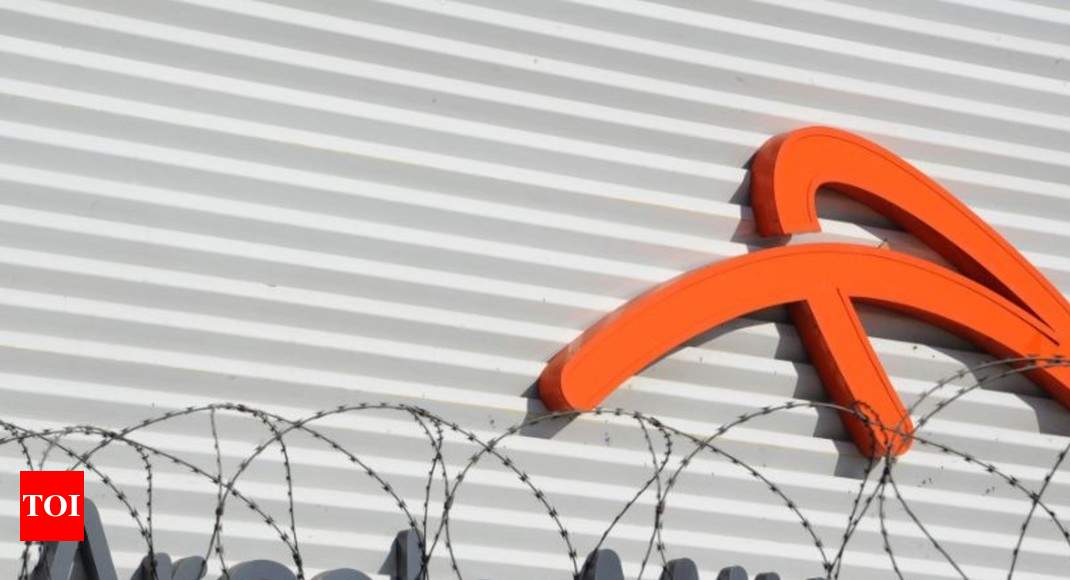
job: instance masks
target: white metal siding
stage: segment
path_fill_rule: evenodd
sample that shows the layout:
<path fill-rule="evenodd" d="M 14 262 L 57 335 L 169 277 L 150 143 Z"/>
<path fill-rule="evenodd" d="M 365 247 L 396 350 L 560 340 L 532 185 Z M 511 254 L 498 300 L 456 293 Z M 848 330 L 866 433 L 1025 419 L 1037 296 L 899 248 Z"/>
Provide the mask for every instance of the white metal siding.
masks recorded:
<path fill-rule="evenodd" d="M 637 293 L 690 268 L 768 245 L 751 227 L 744 163 L 768 136 L 808 124 L 832 124 L 870 137 L 919 165 L 996 227 L 1065 292 L 1070 282 L 1070 6 L 1054 0 L 761 1 L 523 0 L 281 0 L 81 1 L 0 0 L 0 416 L 33 427 L 88 423 L 117 428 L 186 404 L 235 400 L 296 417 L 339 404 L 377 400 L 418 404 L 489 437 L 524 419 L 535 406 L 532 385 L 546 359 L 598 318 Z M 820 400 L 825 393 L 783 312 L 772 311 L 703 337 L 630 381 L 606 403 L 653 414 L 678 427 L 704 433 L 748 409 L 795 399 Z M 799 578 L 822 574 L 816 551 L 787 508 L 743 471 L 707 458 L 697 463 L 671 500 L 666 538 L 671 555 L 694 557 L 708 578 L 731 563 Z M 650 470 L 640 431 L 630 423 L 586 417 L 559 431 L 511 439 L 504 445 L 558 506 L 583 555 Z M 918 447 L 899 466 L 902 490 L 972 578 L 1003 578 L 1028 501 L 976 468 Z M 862 464 L 834 415 L 801 410 L 761 420 L 731 433 L 725 446 L 760 467 L 797 501 L 830 546 L 837 544 Z M 378 571 L 393 533 L 405 525 L 382 493 L 309 438 L 292 440 L 302 545 L 310 570 L 346 565 Z M 550 521 L 514 478 L 489 462 L 474 472 L 454 514 L 453 538 L 467 578 L 567 578 L 568 561 Z M 933 436 L 998 463 L 1034 487 L 1070 436 L 1070 414 L 1022 378 L 969 395 L 930 426 Z M 907 402 L 945 375 L 987 359 L 956 338 L 879 312 L 865 311 L 874 345 Z M 405 417 L 380 413 L 329 421 L 329 430 L 383 472 L 414 505 L 419 504 L 429 452 Z M 215 490 L 158 464 L 157 548 L 180 556 L 204 551 Z M 835 238 L 931 255 L 881 218 L 832 195 L 821 202 L 824 233 L 792 241 Z M 1049 523 L 1036 522 L 1024 547 L 1017 578 L 1066 578 L 1070 549 Z M 907 578 L 957 577 L 917 530 L 895 511 L 889 533 Z M 287 555 L 253 515 L 234 506 L 225 525 L 229 560 Z M 214 462 L 206 417 L 161 424 L 144 439 L 199 462 Z M 891 573 L 872 517 L 849 547 L 844 578 L 882 578 Z M 652 505 L 646 500 L 609 539 L 632 574 L 643 553 Z M 247 475 L 248 492 L 281 517 L 284 511 L 279 455 L 271 452 Z M 127 576 L 143 548 L 128 518 L 100 492 L 110 539 Z M 257 421 L 221 414 L 218 424 L 229 462 L 269 435 Z M 0 500 L 4 574 L 14 574 L 18 552 L 14 499 Z M 144 481 L 136 454 L 116 450 L 101 457 L 120 483 L 136 490 Z M 1070 513 L 1070 478 L 1063 468 L 1045 497 L 1063 515 Z M 13 498 L 20 460 L 11 445 L 1 458 L 4 497 Z M 450 460 L 458 465 L 471 449 L 454 442 Z"/>

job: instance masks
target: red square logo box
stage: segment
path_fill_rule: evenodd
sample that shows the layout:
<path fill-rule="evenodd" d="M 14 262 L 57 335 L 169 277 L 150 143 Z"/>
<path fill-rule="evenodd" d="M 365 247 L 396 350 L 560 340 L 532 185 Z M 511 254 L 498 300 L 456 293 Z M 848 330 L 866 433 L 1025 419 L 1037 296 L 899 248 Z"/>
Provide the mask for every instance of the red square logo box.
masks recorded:
<path fill-rule="evenodd" d="M 84 537 L 84 471 L 20 471 L 20 541 L 82 541 Z"/>

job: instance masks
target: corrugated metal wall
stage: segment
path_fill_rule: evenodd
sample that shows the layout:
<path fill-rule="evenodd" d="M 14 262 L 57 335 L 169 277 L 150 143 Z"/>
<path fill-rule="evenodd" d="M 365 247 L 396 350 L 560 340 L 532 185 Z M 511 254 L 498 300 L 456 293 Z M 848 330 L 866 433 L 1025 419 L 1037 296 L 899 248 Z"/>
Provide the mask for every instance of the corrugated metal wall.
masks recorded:
<path fill-rule="evenodd" d="M 914 162 L 989 220 L 1064 290 L 1070 288 L 1070 8 L 1057 0 L 756 1 L 624 0 L 292 0 L 74 1 L 0 0 L 0 415 L 30 428 L 82 423 L 118 427 L 191 403 L 241 401 L 296 417 L 337 404 L 381 400 L 422 405 L 488 437 L 538 411 L 531 386 L 549 355 L 622 301 L 687 269 L 768 244 L 753 232 L 745 184 L 747 159 L 768 136 L 806 124 L 831 124 L 867 135 Z M 793 399 L 820 400 L 824 393 L 785 314 L 775 310 L 709 335 L 645 371 L 607 401 L 703 434 L 747 409 Z M 708 576 L 734 562 L 794 578 L 822 574 L 816 549 L 783 504 L 741 469 L 705 457 L 689 471 L 671 502 L 666 540 L 671 555 L 693 557 Z M 583 417 L 557 432 L 514 438 L 503 446 L 551 494 L 583 555 L 650 470 L 640 431 L 628 422 Z M 918 447 L 899 466 L 902 491 L 971 578 L 1004 578 L 1028 500 L 975 467 Z M 830 546 L 837 544 L 863 464 L 833 415 L 807 409 L 776 415 L 731 432 L 725 447 L 762 468 L 797 501 Z M 378 571 L 394 532 L 405 526 L 386 496 L 311 438 L 291 440 L 302 547 L 310 570 L 347 565 Z M 474 471 L 453 516 L 453 540 L 467 578 L 566 578 L 570 570 L 559 536 L 535 500 L 501 467 L 486 463 Z M 930 426 L 933 436 L 998 463 L 1034 487 L 1070 436 L 1070 415 L 1024 379 L 1013 379 L 966 397 Z M 907 402 L 942 376 L 987 359 L 960 341 L 915 323 L 866 311 L 875 346 Z M 367 414 L 329 420 L 329 432 L 369 459 L 415 505 L 420 504 L 429 453 L 416 426 L 397 414 Z M 216 489 L 159 462 L 155 486 L 157 548 L 179 556 L 204 551 Z M 825 233 L 794 241 L 833 238 L 927 253 L 880 218 L 830 194 L 821 201 Z M 890 507 L 890 539 L 907 578 L 959 577 L 901 512 Z M 1070 550 L 1049 522 L 1035 524 L 1023 548 L 1016 578 L 1066 578 Z M 233 507 L 225 526 L 227 558 L 287 557 L 279 541 L 244 508 Z M 215 461 L 205 415 L 155 426 L 142 439 L 206 465 Z M 846 578 L 883 578 L 890 574 L 875 518 L 868 518 L 847 552 Z M 100 503 L 125 576 L 144 550 L 131 521 L 96 483 L 88 487 Z M 652 503 L 646 497 L 609 540 L 633 575 L 646 545 Z M 17 567 L 16 448 L 3 454 L 3 571 Z M 246 475 L 248 492 L 281 517 L 285 511 L 279 454 L 269 453 Z M 225 413 L 217 418 L 226 461 L 236 462 L 269 434 L 257 421 Z M 115 450 L 99 459 L 131 491 L 145 486 L 137 454 Z M 1045 496 L 1058 513 L 1070 513 L 1070 478 L 1063 469 Z M 456 441 L 447 454 L 456 466 L 472 449 Z"/>

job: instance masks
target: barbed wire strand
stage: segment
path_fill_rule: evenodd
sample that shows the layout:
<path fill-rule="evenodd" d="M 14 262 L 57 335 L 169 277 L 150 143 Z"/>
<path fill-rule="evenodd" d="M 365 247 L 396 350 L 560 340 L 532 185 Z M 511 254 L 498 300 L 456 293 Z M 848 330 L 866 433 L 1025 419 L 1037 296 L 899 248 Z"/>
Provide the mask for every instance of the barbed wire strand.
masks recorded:
<path fill-rule="evenodd" d="M 1070 532 L 1043 498 L 1070 451 L 1070 444 L 1061 450 L 1036 489 L 1031 489 L 1020 478 L 1005 472 L 994 463 L 924 436 L 919 431 L 941 412 L 971 392 L 1004 377 L 1069 364 L 1065 359 L 1026 357 L 982 364 L 953 374 L 923 392 L 909 407 L 911 416 L 935 394 L 968 377 L 988 373 L 956 389 L 918 417 L 913 430 L 877 424 L 865 407 L 847 408 L 824 402 L 789 401 L 741 414 L 704 437 L 676 429 L 657 418 L 635 411 L 602 408 L 589 412 L 548 413 L 531 418 L 487 440 L 443 416 L 413 405 L 381 402 L 339 406 L 294 420 L 238 403 L 214 403 L 172 410 L 117 431 L 88 425 L 34 431 L 0 419 L 0 447 L 15 442 L 29 469 L 42 468 L 54 450 L 74 460 L 71 470 L 84 467 L 125 507 L 146 544 L 148 572 L 154 580 L 157 575 L 153 504 L 153 458 L 163 459 L 211 482 L 216 491 L 214 521 L 205 559 L 214 552 L 225 578 L 229 578 L 223 543 L 223 523 L 227 501 L 234 496 L 272 529 L 290 552 L 300 580 L 305 580 L 304 561 L 300 548 L 294 493 L 294 466 L 285 440 L 290 433 L 303 432 L 343 456 L 372 480 L 389 496 L 419 539 L 421 565 L 417 578 L 427 578 L 434 551 L 441 541 L 453 572 L 459 580 L 463 578 L 451 537 L 451 516 L 463 484 L 481 459 L 491 456 L 514 475 L 544 509 L 564 544 L 575 578 L 581 572 L 571 534 L 545 492 L 501 447 L 504 441 L 542 423 L 588 415 L 634 421 L 638 426 L 652 470 L 616 513 L 594 544 L 597 550 L 609 540 L 614 529 L 645 496 L 653 494 L 653 523 L 640 566 L 640 579 L 655 552 L 664 564 L 668 559 L 663 533 L 670 496 L 696 458 L 703 452 L 740 469 L 777 497 L 797 521 L 816 549 L 826 579 L 839 579 L 849 544 L 875 501 L 879 534 L 893 573 L 903 578 L 888 528 L 887 495 L 889 488 L 908 519 L 962 578 L 968 578 L 951 554 L 929 530 L 907 500 L 894 476 L 896 461 L 889 446 L 885 455 L 867 458 L 838 547 L 831 558 L 817 529 L 787 491 L 751 464 L 715 443 L 737 427 L 779 413 L 808 409 L 836 413 L 864 422 L 871 437 L 900 437 L 971 465 L 998 479 L 1027 498 L 1030 504 L 1011 553 L 1007 578 L 1012 580 L 1028 530 L 1038 511 L 1045 514 L 1070 547 Z M 432 454 L 422 492 L 422 515 L 417 519 L 393 485 L 373 467 L 312 424 L 337 415 L 374 411 L 397 412 L 409 416 L 426 438 Z M 136 432 L 164 422 L 207 412 L 215 460 L 214 473 L 170 452 L 132 439 Z M 254 499 L 240 490 L 239 480 L 266 450 L 277 445 L 283 469 L 288 523 L 286 530 Z M 92 457 L 116 441 L 136 451 L 145 474 L 146 501 L 144 522 L 127 495 Z M 216 417 L 219 412 L 252 417 L 265 427 L 269 434 L 226 477 Z M 476 451 L 451 475 L 444 452 L 448 436 L 456 443 L 475 445 Z M 443 498 L 436 528 L 430 528 L 431 496 L 435 477 L 441 478 Z M 63 441 L 76 435 L 99 440 L 89 451 L 79 452 Z M 40 543 L 27 542 L 20 558 L 20 579 L 29 579 L 29 551 Z M 40 441 L 46 446 L 36 465 L 28 442 Z M 677 439 L 686 441 L 691 449 L 676 459 Z M 665 443 L 660 455 L 650 435 L 656 430 Z M 875 483 L 870 478 L 879 465 L 881 475 Z"/>

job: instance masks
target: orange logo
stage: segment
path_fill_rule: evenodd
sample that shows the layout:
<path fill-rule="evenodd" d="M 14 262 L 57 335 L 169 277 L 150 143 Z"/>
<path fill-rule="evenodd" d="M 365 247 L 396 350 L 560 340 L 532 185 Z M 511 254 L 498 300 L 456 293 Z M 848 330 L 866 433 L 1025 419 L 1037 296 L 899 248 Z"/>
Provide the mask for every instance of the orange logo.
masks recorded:
<path fill-rule="evenodd" d="M 625 380 L 691 338 L 735 318 L 770 306 L 787 305 L 811 358 L 834 403 L 866 415 L 840 414 L 857 445 L 866 456 L 906 453 L 911 444 L 912 421 L 871 346 L 853 305 L 859 301 L 907 314 L 954 332 L 998 357 L 1065 357 L 1070 351 L 1070 306 L 1056 288 L 1000 235 L 940 185 L 891 152 L 854 134 L 825 127 L 810 127 L 775 136 L 761 147 L 753 163 L 750 188 L 759 234 L 767 236 L 819 231 L 814 197 L 819 186 L 830 187 L 878 211 L 930 246 L 959 271 L 952 270 L 896 251 L 842 243 L 812 244 L 762 250 L 696 269 L 652 289 L 602 319 L 552 358 L 539 379 L 540 396 L 550 410 L 592 410 Z M 1070 368 L 1053 366 L 1029 371 L 1030 377 L 1064 405 L 1070 408 Z"/>

